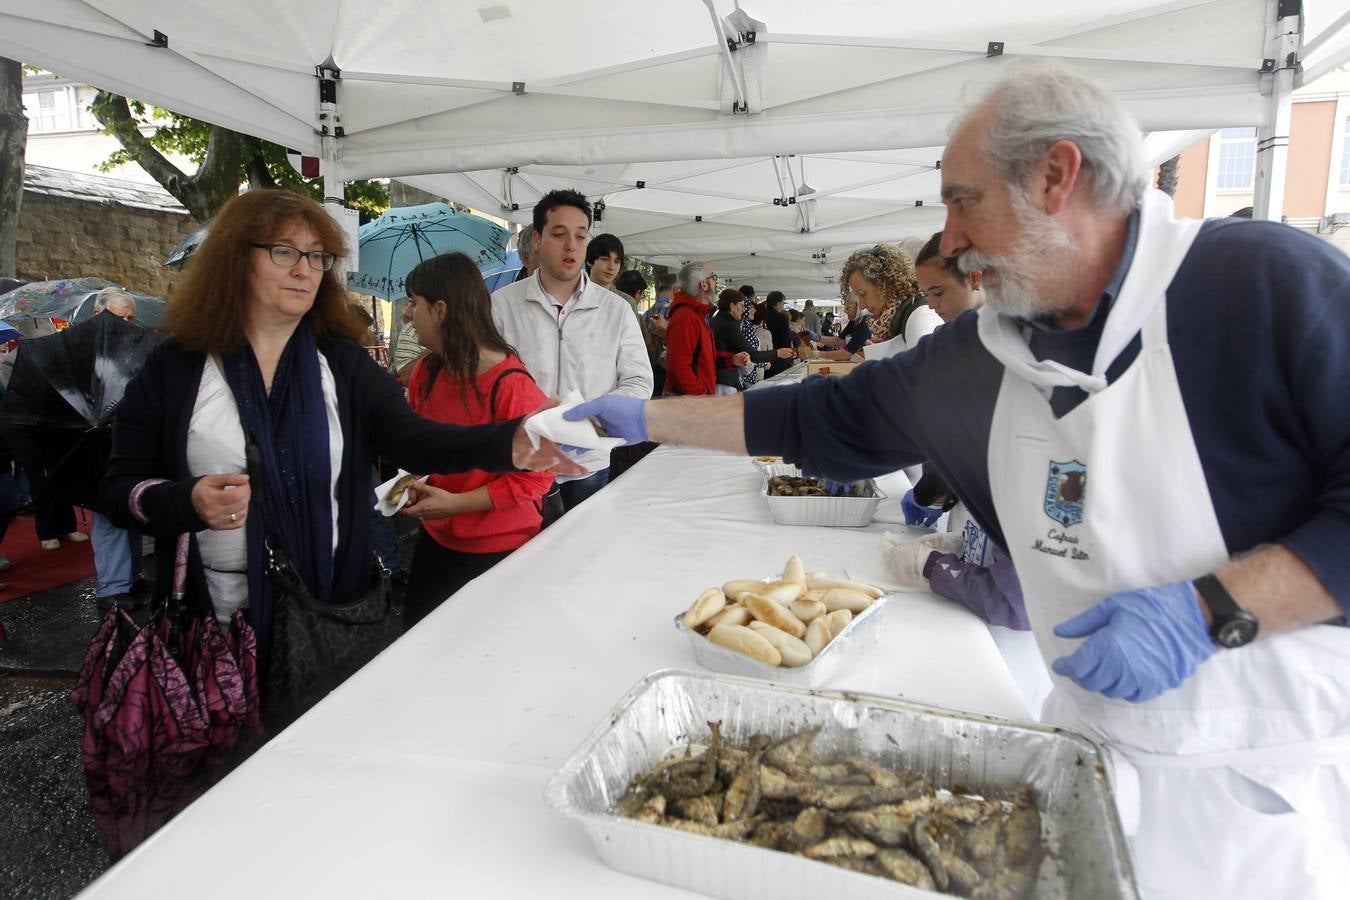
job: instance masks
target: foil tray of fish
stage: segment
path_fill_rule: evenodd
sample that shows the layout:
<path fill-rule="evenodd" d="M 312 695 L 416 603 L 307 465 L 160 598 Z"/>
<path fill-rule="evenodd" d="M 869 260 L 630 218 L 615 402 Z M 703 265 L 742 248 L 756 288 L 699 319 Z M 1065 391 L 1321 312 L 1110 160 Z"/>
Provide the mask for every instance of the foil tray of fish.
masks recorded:
<path fill-rule="evenodd" d="M 763 481 L 761 490 L 775 522 L 780 525 L 855 527 L 865 526 L 870 523 L 880 503 L 887 498 L 872 479 L 857 482 L 850 487 L 851 494 L 846 496 L 830 495 L 825 490 L 823 480 L 804 477 L 800 469 L 792 464 L 762 465 Z M 805 487 L 806 482 L 818 483 L 818 489 Z M 792 490 L 792 494 L 784 494 L 784 490 Z"/>
<path fill-rule="evenodd" d="M 978 898 L 1136 898 L 1126 846 L 1098 749 L 1088 739 L 1058 729 L 917 705 L 878 696 L 818 691 L 712 674 L 661 671 L 641 680 L 551 780 L 545 794 L 551 807 L 581 823 L 603 861 L 614 869 L 728 900 L 923 897 L 939 893 Z"/>

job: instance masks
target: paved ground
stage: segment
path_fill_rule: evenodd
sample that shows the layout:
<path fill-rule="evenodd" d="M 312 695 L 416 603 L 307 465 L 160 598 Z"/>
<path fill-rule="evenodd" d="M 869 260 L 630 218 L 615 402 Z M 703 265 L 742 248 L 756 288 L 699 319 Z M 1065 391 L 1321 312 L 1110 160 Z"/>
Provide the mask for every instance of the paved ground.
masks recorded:
<path fill-rule="evenodd" d="M 0 897 L 28 900 L 64 900 L 76 894 L 109 867 L 88 801 L 80 755 L 81 722 L 68 698 L 84 654 L 101 617 L 94 602 L 92 578 L 0 604 L 0 621 L 9 637 L 0 641 Z M 419 526 L 412 520 L 396 519 L 400 550 L 406 567 Z"/>

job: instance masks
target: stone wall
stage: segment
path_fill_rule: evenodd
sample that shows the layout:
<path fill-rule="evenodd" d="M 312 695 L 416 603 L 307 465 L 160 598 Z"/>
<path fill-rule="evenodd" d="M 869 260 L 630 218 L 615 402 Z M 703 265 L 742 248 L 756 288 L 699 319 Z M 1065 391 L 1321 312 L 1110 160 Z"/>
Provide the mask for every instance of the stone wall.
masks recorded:
<path fill-rule="evenodd" d="M 17 230 L 17 277 L 31 281 L 95 275 L 143 294 L 165 297 L 181 273 L 161 264 L 178 242 L 198 225 L 188 214 L 56 196 L 25 190 Z"/>

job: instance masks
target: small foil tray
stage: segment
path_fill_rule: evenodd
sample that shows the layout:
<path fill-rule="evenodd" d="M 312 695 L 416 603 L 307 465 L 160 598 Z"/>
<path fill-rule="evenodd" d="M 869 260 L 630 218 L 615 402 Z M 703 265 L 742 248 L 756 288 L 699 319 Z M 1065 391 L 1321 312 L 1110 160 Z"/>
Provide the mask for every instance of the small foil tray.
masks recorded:
<path fill-rule="evenodd" d="M 858 754 L 892 767 L 916 769 L 940 786 L 960 785 L 991 798 L 1008 799 L 1019 787 L 1030 786 L 1036 794 L 1048 853 L 1033 895 L 1039 898 L 1138 898 L 1127 849 L 1099 749 L 1087 738 L 1059 729 L 918 705 L 877 696 L 817 691 L 727 676 L 666 670 L 652 673 L 635 685 L 551 779 L 544 793 L 549 807 L 581 824 L 602 860 L 616 870 L 727 900 L 818 900 L 822 898 L 932 898 L 940 895 L 798 856 L 618 817 L 610 812 L 633 779 L 687 744 L 706 741 L 709 721 L 721 721 L 724 740 L 741 744 L 758 732 L 778 739 L 817 725 L 823 728 L 813 747 L 821 756 Z"/>
<path fill-rule="evenodd" d="M 846 527 L 858 527 L 868 525 L 882 500 L 888 499 L 871 478 L 861 482 L 870 496 L 858 497 L 809 496 L 805 497 L 773 496 L 769 494 L 768 482 L 771 477 L 780 475 L 801 477 L 803 473 L 797 466 L 786 464 L 762 465 L 763 479 L 762 491 L 775 522 L 782 525 Z"/>
<path fill-rule="evenodd" d="M 675 616 L 676 629 L 689 638 L 695 660 L 700 666 L 711 671 L 806 687 L 818 687 L 829 681 L 847 662 L 850 656 L 856 658 L 861 649 L 877 643 L 884 618 L 878 613 L 889 597 L 883 596 L 855 615 L 844 629 L 811 662 L 799 667 L 772 666 L 714 643 L 698 631 L 682 624 L 683 612 Z"/>

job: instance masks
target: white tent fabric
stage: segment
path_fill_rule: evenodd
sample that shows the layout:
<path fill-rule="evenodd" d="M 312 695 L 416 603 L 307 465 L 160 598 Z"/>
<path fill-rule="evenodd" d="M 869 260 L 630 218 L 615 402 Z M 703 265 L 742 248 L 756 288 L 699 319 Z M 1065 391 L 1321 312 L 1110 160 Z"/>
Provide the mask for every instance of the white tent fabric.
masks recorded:
<path fill-rule="evenodd" d="M 787 265 L 804 290 L 837 266 L 840 249 L 938 227 L 936 164 L 952 115 L 973 91 L 1002 75 L 1010 59 L 1036 57 L 1084 73 L 1118 95 L 1149 133 L 1263 124 L 1278 0 L 1098 0 L 1085 4 L 1016 4 L 995 0 L 853 0 L 827 5 L 807 0 L 689 0 L 447 2 L 388 0 L 375 4 L 319 0 L 209 2 L 205 0 L 0 0 L 0 54 L 328 159 L 333 178 L 403 177 L 492 213 L 511 215 L 510 203 L 526 208 L 535 189 L 553 183 L 586 184 L 607 203 L 603 227 L 627 237 L 634 251 L 661 260 L 720 252 L 747 275 Z M 1303 0 L 1321 66 L 1341 57 L 1349 27 L 1342 0 Z M 466 172 L 450 190 L 417 178 Z"/>
<path fill-rule="evenodd" d="M 830 153 L 934 147 L 945 142 L 947 121 L 971 88 L 996 77 L 1012 57 L 1044 57 L 1086 73 L 1123 97 L 1147 131 L 1258 124 L 1260 76 L 1274 0 L 1096 0 L 1088 4 L 1015 4 L 994 0 L 949 0 L 939 6 L 917 0 L 870 0 L 822 5 L 815 0 L 751 0 L 742 14 L 729 0 L 503 1 L 500 5 L 394 0 L 374 4 L 319 0 L 210 2 L 206 0 L 3 0 L 0 4 L 0 53 L 318 156 L 321 135 L 342 129 L 338 158 L 346 178 L 431 174 L 533 164 L 588 165 L 678 159 L 735 159 L 777 153 Z M 318 66 L 339 71 L 334 111 L 321 120 Z"/>
<path fill-rule="evenodd" d="M 897 242 L 910 237 L 926 238 L 943 225 L 944 212 L 939 195 L 940 146 L 907 150 L 588 166 L 528 166 L 511 173 L 498 170 L 400 179 L 418 187 L 526 225 L 535 202 L 548 190 L 570 187 L 603 204 L 592 231 L 620 235 L 628 255 L 674 267 L 694 259 L 708 261 L 726 282 L 770 285 L 791 297 L 834 297 L 839 267 L 852 249 L 882 241 Z M 1146 143 L 1150 167 L 1206 135 L 1205 131 L 1155 132 Z"/>

